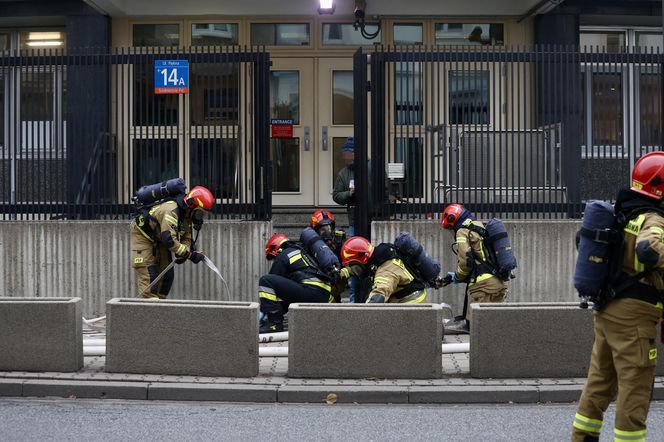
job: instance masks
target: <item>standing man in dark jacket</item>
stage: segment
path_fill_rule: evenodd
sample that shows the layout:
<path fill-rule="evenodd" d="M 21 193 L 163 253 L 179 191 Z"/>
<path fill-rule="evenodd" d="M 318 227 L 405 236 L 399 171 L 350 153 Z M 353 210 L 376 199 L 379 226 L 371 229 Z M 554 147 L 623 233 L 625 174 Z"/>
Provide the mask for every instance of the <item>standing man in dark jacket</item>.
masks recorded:
<path fill-rule="evenodd" d="M 268 274 L 262 276 L 259 280 L 259 289 L 260 309 L 265 318 L 261 322 L 260 333 L 269 333 L 283 331 L 283 322 L 284 314 L 290 304 L 297 302 L 319 303 L 334 302 L 331 292 L 330 280 L 317 268 L 315 261 L 300 248 L 293 243 L 284 234 L 275 234 L 267 242 L 265 251 L 267 259 L 272 261 L 272 265 Z"/>
<path fill-rule="evenodd" d="M 346 236 L 351 237 L 355 235 L 354 226 L 354 207 L 356 202 L 354 176 L 354 137 L 348 137 L 345 143 L 341 146 L 342 158 L 347 166 L 341 169 L 336 178 L 333 193 L 333 199 L 338 204 L 347 206 L 349 225 Z"/>
<path fill-rule="evenodd" d="M 581 396 L 573 424 L 572 442 L 599 441 L 605 411 L 615 396 L 616 402 L 614 433 L 614 441 L 646 441 L 646 423 L 657 360 L 657 349 L 655 344 L 657 323 L 661 319 L 664 305 L 664 152 L 651 152 L 637 161 L 632 172 L 632 187 L 619 191 L 614 212 L 624 214 L 628 221 L 624 229 L 622 272 L 614 287 L 615 295 L 594 313 L 594 329 L 595 339 L 592 351 L 587 381 Z"/>

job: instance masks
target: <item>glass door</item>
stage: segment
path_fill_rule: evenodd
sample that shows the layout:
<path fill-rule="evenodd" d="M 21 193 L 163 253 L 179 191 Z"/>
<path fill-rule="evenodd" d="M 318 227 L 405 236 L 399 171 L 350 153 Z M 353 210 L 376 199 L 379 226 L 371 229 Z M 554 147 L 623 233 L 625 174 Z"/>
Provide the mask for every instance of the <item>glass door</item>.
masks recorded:
<path fill-rule="evenodd" d="M 274 58 L 272 62 L 270 81 L 270 119 L 293 119 L 293 136 L 289 138 L 270 138 L 270 156 L 272 163 L 273 185 L 273 205 L 302 205 L 309 206 L 314 204 L 315 180 L 315 152 L 319 146 L 314 137 L 314 81 L 313 58 Z"/>
<path fill-rule="evenodd" d="M 351 58 L 319 58 L 318 81 L 319 101 L 318 138 L 320 142 L 316 148 L 317 158 L 318 182 L 317 204 L 322 206 L 333 205 L 332 192 L 335 180 L 340 170 L 346 165 L 341 154 L 341 147 L 349 136 L 353 135 L 354 112 L 353 101 L 353 67 Z"/>

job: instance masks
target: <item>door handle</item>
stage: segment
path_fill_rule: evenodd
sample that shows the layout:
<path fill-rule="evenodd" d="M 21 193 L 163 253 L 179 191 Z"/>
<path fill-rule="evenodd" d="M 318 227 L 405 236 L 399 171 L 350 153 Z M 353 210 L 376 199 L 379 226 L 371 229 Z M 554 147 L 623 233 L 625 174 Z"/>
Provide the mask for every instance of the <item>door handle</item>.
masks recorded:
<path fill-rule="evenodd" d="M 322 134 L 321 147 L 323 151 L 327 151 L 328 149 L 328 126 L 322 126 L 321 133 Z"/>
<path fill-rule="evenodd" d="M 310 126 L 305 126 L 304 129 L 304 149 L 305 151 L 309 151 L 310 149 L 311 140 L 310 139 Z"/>

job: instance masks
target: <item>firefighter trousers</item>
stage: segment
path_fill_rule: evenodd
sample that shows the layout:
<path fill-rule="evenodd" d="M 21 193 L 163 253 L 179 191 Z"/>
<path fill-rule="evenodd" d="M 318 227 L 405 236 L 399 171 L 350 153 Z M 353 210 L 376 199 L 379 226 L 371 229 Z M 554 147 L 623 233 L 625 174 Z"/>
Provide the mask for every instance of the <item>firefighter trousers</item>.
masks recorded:
<path fill-rule="evenodd" d="M 288 306 L 292 303 L 300 302 L 317 303 L 322 303 L 333 302 L 330 292 L 320 287 L 303 283 L 296 282 L 288 278 L 278 275 L 269 274 L 262 276 L 259 280 L 259 287 L 260 309 L 262 313 L 266 314 L 271 322 L 282 322 L 284 313 L 288 310 Z"/>
<path fill-rule="evenodd" d="M 160 281 L 151 288 L 149 292 L 143 293 L 150 284 L 171 262 L 172 258 L 171 252 L 164 246 L 158 243 L 156 244 L 144 237 L 142 233 L 132 223 L 130 239 L 132 266 L 135 271 L 138 291 L 137 296 L 141 295 L 145 298 L 166 298 L 171 290 L 174 278 L 174 269 L 172 268 L 164 275 Z"/>
<path fill-rule="evenodd" d="M 662 316 L 662 303 L 656 305 L 630 298 L 621 298 L 612 301 L 601 311 L 595 313 L 594 320 L 595 339 L 592 351 L 587 381 L 580 399 L 578 409 L 573 424 L 572 441 L 585 441 L 587 436 L 598 438 L 602 427 L 604 413 L 614 396 L 616 397 L 616 414 L 614 428 L 614 441 L 646 441 L 646 421 L 652 389 L 657 358 L 657 350 L 655 344 L 657 322 Z"/>

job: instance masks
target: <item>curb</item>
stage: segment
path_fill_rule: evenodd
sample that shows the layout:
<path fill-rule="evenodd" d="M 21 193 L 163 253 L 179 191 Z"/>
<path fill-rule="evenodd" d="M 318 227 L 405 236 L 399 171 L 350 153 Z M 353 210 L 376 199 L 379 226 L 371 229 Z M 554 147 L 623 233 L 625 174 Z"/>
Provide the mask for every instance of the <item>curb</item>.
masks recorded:
<path fill-rule="evenodd" d="M 584 386 L 579 384 L 565 385 L 475 386 L 378 386 L 320 385 L 275 385 L 178 383 L 155 382 L 99 381 L 0 379 L 0 397 L 48 397 L 144 400 L 241 402 L 262 403 L 325 403 L 329 393 L 336 394 L 335 403 L 382 404 L 467 404 L 494 403 L 566 403 L 577 402 Z M 655 383 L 652 400 L 664 400 L 664 383 Z"/>

